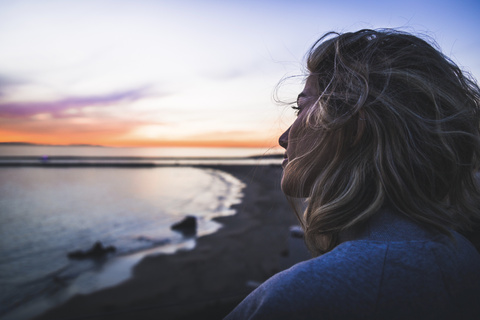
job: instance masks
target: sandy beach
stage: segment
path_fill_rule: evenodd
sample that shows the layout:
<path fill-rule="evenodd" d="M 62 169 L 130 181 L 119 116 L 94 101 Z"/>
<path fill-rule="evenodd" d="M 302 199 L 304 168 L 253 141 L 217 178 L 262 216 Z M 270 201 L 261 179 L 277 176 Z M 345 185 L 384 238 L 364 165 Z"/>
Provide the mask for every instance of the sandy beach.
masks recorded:
<path fill-rule="evenodd" d="M 296 218 L 280 189 L 281 167 L 277 166 L 208 166 L 230 173 L 245 183 L 244 196 L 241 204 L 235 205 L 236 215 L 216 219 L 224 225 L 218 232 L 198 239 L 196 247 L 192 250 L 179 252 L 173 255 L 159 255 L 146 257 L 134 267 L 133 276 L 121 284 L 86 295 L 79 295 L 35 318 L 40 319 L 221 319 L 258 285 L 276 273 L 296 263 L 309 257 L 302 240 L 289 236 L 289 227 L 297 224 Z"/>

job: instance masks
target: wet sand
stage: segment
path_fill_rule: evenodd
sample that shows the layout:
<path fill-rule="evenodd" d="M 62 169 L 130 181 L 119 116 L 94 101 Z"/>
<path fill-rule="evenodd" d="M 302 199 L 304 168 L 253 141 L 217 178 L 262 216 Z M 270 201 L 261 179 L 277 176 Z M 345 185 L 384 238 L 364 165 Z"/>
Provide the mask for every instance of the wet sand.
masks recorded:
<path fill-rule="evenodd" d="M 85 295 L 78 295 L 34 319 L 221 319 L 258 285 L 276 273 L 296 263 L 309 257 L 302 240 L 290 237 L 289 227 L 298 223 L 280 188 L 281 166 L 229 166 L 207 166 L 211 168 L 223 170 L 242 180 L 247 185 L 243 190 L 244 196 L 241 204 L 234 206 L 237 212 L 234 216 L 217 218 L 224 226 L 216 233 L 197 239 L 197 245 L 193 250 L 179 252 L 173 255 L 160 255 L 146 257 L 134 267 L 133 276 L 128 280 L 116 286 Z"/>

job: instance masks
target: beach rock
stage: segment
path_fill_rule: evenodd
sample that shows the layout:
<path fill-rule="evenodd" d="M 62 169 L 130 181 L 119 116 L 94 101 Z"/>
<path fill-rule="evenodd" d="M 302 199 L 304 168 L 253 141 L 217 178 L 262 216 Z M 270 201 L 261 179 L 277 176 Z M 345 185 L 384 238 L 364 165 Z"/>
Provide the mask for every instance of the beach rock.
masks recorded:
<path fill-rule="evenodd" d="M 195 235 L 197 230 L 197 218 L 194 216 L 186 216 L 183 220 L 179 222 L 172 225 L 171 228 L 172 230 L 180 232 L 183 234 L 188 236 Z"/>
<path fill-rule="evenodd" d="M 68 253 L 68 258 L 75 259 L 98 259 L 106 256 L 107 254 L 112 253 L 116 251 L 116 248 L 113 246 L 104 247 L 101 242 L 97 241 L 89 250 L 85 251 L 79 250 L 71 252 Z"/>
<path fill-rule="evenodd" d="M 301 226 L 295 225 L 294 226 L 290 226 L 289 230 L 290 232 L 290 236 L 296 238 L 303 238 L 304 236 L 304 231 Z"/>

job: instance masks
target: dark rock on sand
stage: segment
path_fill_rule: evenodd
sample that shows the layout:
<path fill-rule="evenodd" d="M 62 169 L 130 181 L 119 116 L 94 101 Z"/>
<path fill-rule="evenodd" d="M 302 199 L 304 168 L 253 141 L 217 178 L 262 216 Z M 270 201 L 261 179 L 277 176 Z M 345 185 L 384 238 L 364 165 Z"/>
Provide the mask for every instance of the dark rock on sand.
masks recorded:
<path fill-rule="evenodd" d="M 295 225 L 294 226 L 290 226 L 289 230 L 290 232 L 290 236 L 296 238 L 303 238 L 304 236 L 304 231 L 301 226 Z"/>
<path fill-rule="evenodd" d="M 71 252 L 68 253 L 68 257 L 72 259 L 96 259 L 101 258 L 105 256 L 110 253 L 116 252 L 116 248 L 113 246 L 104 247 L 101 242 L 97 241 L 89 250 L 85 251 L 79 250 Z"/>
<path fill-rule="evenodd" d="M 197 218 L 194 216 L 186 216 L 183 220 L 179 222 L 172 225 L 171 228 L 172 230 L 180 232 L 184 235 L 191 236 L 191 235 L 195 235 L 197 230 Z"/>

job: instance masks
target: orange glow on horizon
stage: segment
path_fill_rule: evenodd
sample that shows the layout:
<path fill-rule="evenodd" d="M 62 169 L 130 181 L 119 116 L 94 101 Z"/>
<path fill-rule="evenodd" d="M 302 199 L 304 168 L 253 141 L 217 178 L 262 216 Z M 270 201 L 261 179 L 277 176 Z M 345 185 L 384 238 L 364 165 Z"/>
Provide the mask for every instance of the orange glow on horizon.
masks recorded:
<path fill-rule="evenodd" d="M 54 123 L 38 126 L 34 123 L 25 125 L 19 124 L 11 124 L 0 129 L 0 142 L 18 142 L 49 145 L 99 145 L 109 147 L 225 147 L 248 148 L 278 148 L 278 137 L 282 132 L 271 132 L 272 128 L 259 131 L 214 131 L 199 133 L 194 135 L 188 134 L 182 136 L 168 135 L 159 135 L 155 138 L 131 133 L 133 131 L 127 125 L 114 123 L 95 126 L 67 126 Z"/>
<path fill-rule="evenodd" d="M 211 147 L 218 148 L 225 147 L 248 148 L 274 148 L 278 147 L 278 143 L 273 139 L 244 140 L 228 139 L 222 139 L 214 140 L 210 139 L 202 140 L 160 140 L 155 141 L 150 139 L 119 139 L 116 137 L 90 137 L 86 134 L 82 137 L 55 136 L 49 135 L 44 136 L 37 134 L 23 134 L 3 132 L 0 129 L 0 142 L 19 142 L 36 144 L 55 145 L 99 145 L 107 147 Z"/>

